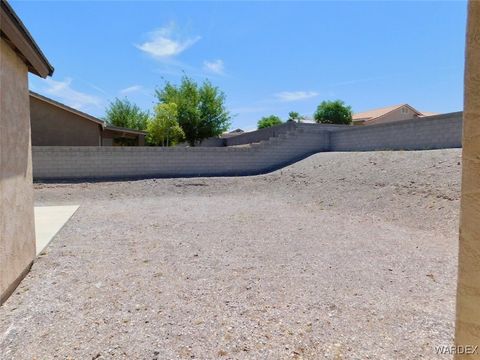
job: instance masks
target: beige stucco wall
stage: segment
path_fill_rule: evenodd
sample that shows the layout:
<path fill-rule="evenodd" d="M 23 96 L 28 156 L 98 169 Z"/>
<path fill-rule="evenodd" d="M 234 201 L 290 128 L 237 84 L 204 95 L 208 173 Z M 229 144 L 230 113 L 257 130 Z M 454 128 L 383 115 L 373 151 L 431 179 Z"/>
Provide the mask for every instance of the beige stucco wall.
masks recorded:
<path fill-rule="evenodd" d="M 0 303 L 2 302 L 31 264 L 35 256 L 35 244 L 32 177 L 31 156 L 30 127 L 29 101 L 27 68 L 24 63 L 2 39 L 0 39 L 0 181 Z"/>
<path fill-rule="evenodd" d="M 82 117 L 81 116 L 30 96 L 31 129 L 32 131 L 32 146 L 100 146 L 100 133 L 101 125 Z"/>
<path fill-rule="evenodd" d="M 411 119 L 417 116 L 416 113 L 409 108 L 405 106 L 400 108 L 399 108 L 373 120 L 365 122 L 365 125 L 370 125 L 374 124 L 385 123 L 394 121 Z M 405 109 L 403 113 L 402 109 Z"/>

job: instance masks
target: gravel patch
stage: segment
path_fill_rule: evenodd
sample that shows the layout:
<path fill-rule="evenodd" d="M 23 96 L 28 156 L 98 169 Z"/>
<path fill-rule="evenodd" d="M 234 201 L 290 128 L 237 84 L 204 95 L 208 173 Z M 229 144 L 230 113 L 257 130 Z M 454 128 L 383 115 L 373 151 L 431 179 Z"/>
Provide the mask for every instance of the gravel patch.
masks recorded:
<path fill-rule="evenodd" d="M 9 300 L 0 309 L 0 352 L 2 359 L 415 359 L 447 359 L 446 355 L 436 355 L 434 346 L 453 344 L 461 149 L 406 152 L 321 153 L 281 170 L 262 176 L 227 178 L 155 179 L 135 181 L 63 184 L 35 184 L 36 203 L 43 205 L 80 204 L 80 208 L 33 265 L 32 270 Z"/>

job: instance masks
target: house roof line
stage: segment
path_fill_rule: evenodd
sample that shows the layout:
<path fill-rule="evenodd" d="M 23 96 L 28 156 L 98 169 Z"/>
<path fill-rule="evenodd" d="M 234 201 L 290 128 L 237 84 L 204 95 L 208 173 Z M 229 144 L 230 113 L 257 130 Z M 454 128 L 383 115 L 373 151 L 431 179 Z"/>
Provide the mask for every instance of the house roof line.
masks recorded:
<path fill-rule="evenodd" d="M 101 125 L 104 125 L 104 121 L 93 116 L 78 110 L 59 102 L 32 91 L 30 89 L 30 96 L 31 96 L 40 100 L 51 104 L 62 109 L 76 114 L 88 120 L 92 121 Z"/>
<path fill-rule="evenodd" d="M 422 113 L 408 104 L 407 103 L 403 103 L 401 104 L 395 105 L 376 109 L 359 113 L 353 115 L 353 121 L 370 121 L 384 116 L 404 106 L 408 107 L 409 108 L 418 115 L 421 115 Z M 383 113 L 382 110 L 386 110 Z"/>
<path fill-rule="evenodd" d="M 133 129 L 116 126 L 109 124 L 105 122 L 104 125 L 104 129 L 116 131 L 126 132 L 135 134 L 146 135 L 148 134 L 148 132 L 140 130 Z"/>
<path fill-rule="evenodd" d="M 59 102 L 30 90 L 30 96 L 44 102 L 48 103 L 61 109 L 75 114 L 87 120 L 91 121 L 100 125 L 104 129 L 121 132 L 137 134 L 146 135 L 149 133 L 141 130 L 132 129 L 111 125 L 104 121 L 93 116 L 78 110 Z"/>
<path fill-rule="evenodd" d="M 54 69 L 35 41 L 32 36 L 23 23 L 16 14 L 14 10 L 6 0 L 0 0 L 0 37 L 7 42 L 24 61 L 27 64 L 29 71 L 43 78 L 53 75 Z"/>

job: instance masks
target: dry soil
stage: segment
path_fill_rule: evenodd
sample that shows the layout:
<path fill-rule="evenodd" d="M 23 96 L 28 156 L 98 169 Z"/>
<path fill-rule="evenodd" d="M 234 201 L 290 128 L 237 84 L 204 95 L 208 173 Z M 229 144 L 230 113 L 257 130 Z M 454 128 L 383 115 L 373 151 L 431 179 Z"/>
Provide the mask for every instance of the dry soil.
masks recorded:
<path fill-rule="evenodd" d="M 9 300 L 0 309 L 0 359 L 356 359 L 448 359 L 446 355 L 435 354 L 435 346 L 452 345 L 455 297 L 461 150 L 406 152 L 321 153 L 284 169 L 262 176 L 227 178 L 155 179 L 137 181 L 35 185 L 36 203 L 40 205 L 81 204 L 80 208 L 34 264 L 32 270 Z"/>

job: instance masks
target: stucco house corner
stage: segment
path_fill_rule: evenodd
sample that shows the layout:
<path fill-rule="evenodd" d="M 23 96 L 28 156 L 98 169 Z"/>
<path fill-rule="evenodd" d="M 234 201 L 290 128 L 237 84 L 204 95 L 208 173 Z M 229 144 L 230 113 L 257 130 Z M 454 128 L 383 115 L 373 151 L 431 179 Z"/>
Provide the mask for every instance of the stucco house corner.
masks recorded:
<path fill-rule="evenodd" d="M 7 1 L 0 0 L 0 304 L 5 301 L 28 271 L 35 257 L 34 209 L 33 204 L 32 169 L 31 140 L 28 79 L 29 72 L 44 78 L 51 75 L 54 70 L 30 34 Z"/>

